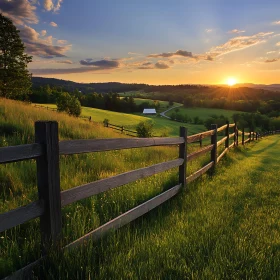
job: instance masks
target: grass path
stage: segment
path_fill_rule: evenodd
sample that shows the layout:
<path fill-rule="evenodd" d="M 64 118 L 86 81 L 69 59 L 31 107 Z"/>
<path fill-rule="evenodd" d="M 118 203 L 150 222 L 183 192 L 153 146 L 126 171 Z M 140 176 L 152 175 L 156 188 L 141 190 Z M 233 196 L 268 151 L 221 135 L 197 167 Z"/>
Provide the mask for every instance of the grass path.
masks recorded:
<path fill-rule="evenodd" d="M 280 279 L 280 189 L 279 185 L 280 163 L 280 136 L 272 136 L 257 143 L 251 144 L 245 148 L 237 148 L 235 152 L 231 152 L 219 164 L 215 174 L 212 178 L 207 175 L 195 182 L 171 201 L 141 219 L 106 237 L 98 243 L 79 251 L 58 260 L 59 267 L 56 271 L 62 279 L 70 279 L 74 276 L 79 279 L 208 279 Z M 65 274 L 66 267 L 72 268 Z"/>

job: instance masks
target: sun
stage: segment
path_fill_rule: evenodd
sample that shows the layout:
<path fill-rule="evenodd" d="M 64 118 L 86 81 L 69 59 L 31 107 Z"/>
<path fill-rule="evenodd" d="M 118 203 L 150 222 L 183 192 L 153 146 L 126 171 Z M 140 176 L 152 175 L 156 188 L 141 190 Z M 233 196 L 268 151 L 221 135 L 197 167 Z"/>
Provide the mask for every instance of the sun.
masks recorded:
<path fill-rule="evenodd" d="M 230 86 L 234 86 L 237 82 L 236 78 L 232 77 L 228 77 L 230 78 L 227 78 L 227 85 Z"/>

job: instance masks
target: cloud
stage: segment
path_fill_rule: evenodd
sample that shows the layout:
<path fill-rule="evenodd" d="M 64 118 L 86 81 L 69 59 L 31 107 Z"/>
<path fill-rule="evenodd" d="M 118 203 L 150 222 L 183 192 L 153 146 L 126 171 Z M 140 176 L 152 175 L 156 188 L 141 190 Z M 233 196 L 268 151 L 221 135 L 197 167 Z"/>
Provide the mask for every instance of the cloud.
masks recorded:
<path fill-rule="evenodd" d="M 155 58 L 161 57 L 166 58 L 170 57 L 177 56 L 187 57 L 194 58 L 192 54 L 192 52 L 190 52 L 182 50 L 177 50 L 176 52 L 172 52 L 156 54 L 152 54 L 148 55 L 148 57 Z"/>
<path fill-rule="evenodd" d="M 271 23 L 274 25 L 280 25 L 280 21 L 275 21 Z"/>
<path fill-rule="evenodd" d="M 120 63 L 119 62 L 118 60 L 107 60 L 105 59 L 97 61 L 93 61 L 92 59 L 85 59 L 80 61 L 80 64 L 86 66 L 93 66 L 92 69 L 97 68 L 100 70 L 109 69 L 118 68 Z"/>
<path fill-rule="evenodd" d="M 280 46 L 280 42 L 279 42 L 275 44 L 277 45 L 275 46 Z"/>
<path fill-rule="evenodd" d="M 155 68 L 158 69 L 165 69 L 169 68 L 169 65 L 164 62 L 159 62 L 155 63 Z"/>
<path fill-rule="evenodd" d="M 278 61 L 280 59 L 275 58 L 273 59 L 269 59 L 264 62 L 266 63 L 270 63 Z"/>
<path fill-rule="evenodd" d="M 20 27 L 20 36 L 24 43 L 25 43 L 26 51 L 28 54 L 35 55 L 41 57 L 48 58 L 61 57 L 65 57 L 65 52 L 69 50 L 71 46 L 71 45 L 62 46 L 58 46 L 52 45 L 53 36 L 49 36 L 45 38 L 40 38 L 40 34 L 34 29 L 30 27 L 25 25 L 25 26 Z"/>
<path fill-rule="evenodd" d="M 223 44 L 212 48 L 208 53 L 211 57 L 214 57 L 241 50 L 261 43 L 266 42 L 266 37 L 273 34 L 275 32 L 271 32 L 263 33 L 265 32 L 261 32 L 251 36 L 241 36 L 230 39 L 230 40 Z"/>
<path fill-rule="evenodd" d="M 141 56 L 143 54 L 132 52 L 128 52 L 128 55 L 132 55 Z"/>
<path fill-rule="evenodd" d="M 265 54 L 272 54 L 276 52 L 277 51 L 269 51 Z"/>
<path fill-rule="evenodd" d="M 58 12 L 59 11 L 61 7 L 61 2 L 62 4 L 63 0 L 57 0 L 55 4 L 53 0 L 44 0 L 44 9 L 48 11 Z"/>
<path fill-rule="evenodd" d="M 15 24 L 20 25 L 25 24 L 23 23 L 36 24 L 38 23 L 38 19 L 35 13 L 36 8 L 33 3 L 28 2 L 30 1 L 24 0 L 0 0 L 0 12 L 5 16 L 9 17 Z"/>
<path fill-rule="evenodd" d="M 243 30 L 234 29 L 229 31 L 228 32 L 228 33 L 233 34 L 238 34 L 246 32 L 247 31 Z"/>
<path fill-rule="evenodd" d="M 212 29 L 205 29 L 205 32 L 210 33 L 214 30 Z"/>
<path fill-rule="evenodd" d="M 70 60 L 33 60 L 32 63 L 48 64 L 57 64 L 55 63 L 62 64 L 72 64 L 74 63 Z"/>
<path fill-rule="evenodd" d="M 68 41 L 66 40 L 57 40 L 57 43 L 60 44 L 65 45 L 63 44 L 68 44 Z"/>
<path fill-rule="evenodd" d="M 58 25 L 54 22 L 50 22 L 50 25 L 53 27 L 57 27 Z"/>
<path fill-rule="evenodd" d="M 42 30 L 41 33 L 42 36 L 44 36 L 48 33 L 47 32 L 46 30 Z"/>

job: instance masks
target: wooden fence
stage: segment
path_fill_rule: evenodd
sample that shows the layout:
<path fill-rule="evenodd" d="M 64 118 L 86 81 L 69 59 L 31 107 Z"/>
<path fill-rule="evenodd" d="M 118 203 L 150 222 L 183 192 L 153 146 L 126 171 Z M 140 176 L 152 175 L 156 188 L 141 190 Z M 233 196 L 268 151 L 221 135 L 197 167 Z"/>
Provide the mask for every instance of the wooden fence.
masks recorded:
<path fill-rule="evenodd" d="M 71 249 L 90 239 L 97 240 L 112 229 L 117 229 L 141 216 L 170 199 L 189 183 L 199 177 L 217 164 L 230 148 L 239 145 L 239 134 L 242 138 L 242 144 L 259 139 L 260 135 L 254 132 L 238 131 L 236 124 L 227 124 L 218 128 L 214 123 L 209 131 L 193 135 L 187 137 L 187 129 L 181 126 L 179 137 L 149 138 L 125 138 L 58 141 L 58 123 L 53 121 L 45 122 L 35 122 L 35 143 L 23 145 L 0 148 L 0 163 L 4 164 L 14 162 L 31 159 L 36 159 L 37 169 L 38 199 L 28 205 L 0 214 L 0 232 L 4 231 L 39 217 L 40 221 L 41 238 L 43 251 L 42 258 L 14 273 L 11 277 L 17 277 L 26 273 L 46 255 L 51 245 L 58 245 L 62 230 L 62 207 L 80 200 L 155 174 L 174 168 L 179 168 L 179 176 L 177 185 L 115 218 L 61 249 Z M 95 152 L 156 146 L 168 146 L 171 145 L 179 146 L 178 159 L 157 164 L 147 167 L 127 172 L 108 178 L 92 182 L 63 191 L 60 190 L 59 156 Z M 211 161 L 200 169 L 187 177 L 186 173 L 187 163 L 211 151 Z M 195 152 L 187 154 L 187 145 L 207 137 L 211 137 L 211 144 Z M 217 142 L 217 134 L 224 133 L 224 137 Z M 223 145 L 224 149 L 218 156 L 218 147 Z M 233 143 L 229 144 L 231 138 Z"/>

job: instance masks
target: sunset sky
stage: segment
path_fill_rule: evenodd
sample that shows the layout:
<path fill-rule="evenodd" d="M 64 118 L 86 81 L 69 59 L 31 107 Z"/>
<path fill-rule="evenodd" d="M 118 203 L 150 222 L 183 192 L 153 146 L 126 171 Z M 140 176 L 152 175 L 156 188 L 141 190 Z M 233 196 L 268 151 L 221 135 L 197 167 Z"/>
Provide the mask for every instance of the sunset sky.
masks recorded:
<path fill-rule="evenodd" d="M 0 10 L 3 15 L 10 17 L 20 30 L 21 37 L 25 44 L 27 53 L 33 56 L 33 62 L 28 66 L 34 76 L 52 77 L 80 82 L 105 82 L 114 81 L 132 83 L 167 84 L 216 84 L 225 83 L 229 77 L 233 77 L 240 83 L 248 82 L 268 84 L 280 82 L 280 1 L 248 0 L 193 0 L 78 0 L 0 0 Z"/>

